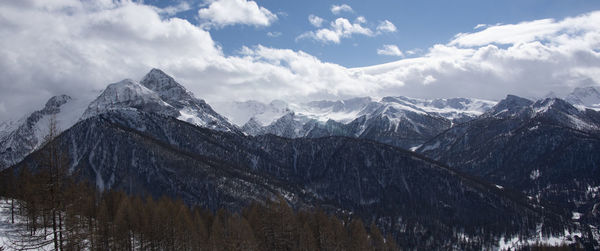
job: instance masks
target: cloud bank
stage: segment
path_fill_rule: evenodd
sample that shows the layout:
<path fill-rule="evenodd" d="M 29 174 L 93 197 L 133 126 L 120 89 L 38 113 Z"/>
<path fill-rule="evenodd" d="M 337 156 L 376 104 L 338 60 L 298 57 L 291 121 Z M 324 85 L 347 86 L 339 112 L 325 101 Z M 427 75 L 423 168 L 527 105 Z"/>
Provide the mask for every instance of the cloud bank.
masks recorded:
<path fill-rule="evenodd" d="M 263 102 L 278 99 L 300 101 L 367 96 L 403 95 L 418 97 L 449 97 L 456 96 L 498 99 L 509 93 L 525 96 L 542 96 L 551 90 L 561 94 L 576 86 L 599 85 L 600 78 L 600 11 L 560 20 L 544 19 L 514 24 L 494 25 L 471 32 L 458 34 L 446 44 L 438 44 L 419 53 L 419 57 L 407 58 L 385 64 L 358 68 L 347 68 L 340 65 L 323 61 L 305 52 L 260 46 L 240 48 L 240 54 L 226 55 L 212 38 L 209 32 L 182 19 L 165 17 L 156 8 L 138 3 L 105 1 L 59 1 L 9 0 L 0 2 L 0 94 L 0 121 L 40 108 L 50 96 L 66 93 L 82 99 L 95 97 L 107 84 L 126 78 L 140 78 L 153 67 L 161 68 L 174 77 L 199 97 L 212 101 L 256 99 Z M 351 23 L 346 19 L 338 19 L 326 29 L 333 31 L 332 41 L 356 30 L 365 35 L 375 33 L 357 22 Z M 355 51 L 354 53 L 375 53 Z"/>

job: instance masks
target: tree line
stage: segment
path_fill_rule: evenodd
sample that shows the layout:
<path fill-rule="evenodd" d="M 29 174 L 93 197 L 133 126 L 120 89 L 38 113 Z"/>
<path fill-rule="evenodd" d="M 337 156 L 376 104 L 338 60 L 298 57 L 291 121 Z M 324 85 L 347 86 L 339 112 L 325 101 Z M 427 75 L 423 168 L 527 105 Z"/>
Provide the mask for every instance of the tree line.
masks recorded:
<path fill-rule="evenodd" d="M 19 170 L 8 169 L 0 174 L 0 194 L 5 200 L 13 223 L 21 229 L 9 247 L 20 250 L 51 247 L 57 250 L 398 250 L 393 236 L 384 237 L 376 225 L 365 226 L 360 218 L 340 217 L 328 214 L 319 209 L 307 210 L 293 210 L 281 196 L 264 204 L 254 203 L 235 213 L 221 208 L 215 212 L 196 206 L 188 206 L 180 199 L 131 196 L 122 191 L 112 190 L 99 192 L 94 185 L 78 181 L 63 163 L 60 154 L 48 153 L 45 168 L 23 168 Z"/>

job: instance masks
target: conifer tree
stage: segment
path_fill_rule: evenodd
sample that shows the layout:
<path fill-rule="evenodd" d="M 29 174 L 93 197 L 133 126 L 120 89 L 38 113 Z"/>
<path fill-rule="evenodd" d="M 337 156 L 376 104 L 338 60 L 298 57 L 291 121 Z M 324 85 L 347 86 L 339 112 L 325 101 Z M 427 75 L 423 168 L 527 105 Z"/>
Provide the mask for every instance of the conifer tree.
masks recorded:
<path fill-rule="evenodd" d="M 334 250 L 341 250 L 348 249 L 349 245 L 350 245 L 350 241 L 347 229 L 344 226 L 343 222 L 334 215 L 330 217 L 332 235 L 333 237 L 329 242 L 329 246 Z M 364 232 L 364 227 L 363 230 Z"/>
<path fill-rule="evenodd" d="M 358 218 L 354 218 L 351 222 L 349 226 L 350 238 L 349 246 L 349 250 L 366 250 L 370 249 L 371 245 L 369 243 L 368 237 L 364 226 L 362 222 L 363 221 Z"/>
<path fill-rule="evenodd" d="M 387 234 L 385 242 L 386 246 L 386 250 L 390 251 L 399 250 L 399 249 L 395 240 L 392 235 L 388 233 L 388 236 Z"/>
<path fill-rule="evenodd" d="M 209 235 L 206 224 L 201 214 L 198 209 L 194 209 L 193 222 L 193 245 L 202 249 L 207 249 L 208 245 L 208 241 Z"/>
<path fill-rule="evenodd" d="M 226 238 L 224 224 L 223 226 L 224 211 L 220 210 L 219 211 L 215 216 L 212 225 L 211 223 L 211 228 L 209 241 L 209 245 L 210 249 L 215 251 L 226 250 Z"/>
<path fill-rule="evenodd" d="M 377 251 L 383 251 L 385 250 L 385 246 L 384 239 L 379 229 L 375 224 L 373 221 L 370 226 L 370 230 L 371 244 L 374 250 Z"/>
<path fill-rule="evenodd" d="M 299 231 L 298 241 L 299 241 L 297 250 L 317 250 L 317 243 L 314 237 L 314 235 L 310 227 L 308 222 L 305 222 L 300 232 Z"/>

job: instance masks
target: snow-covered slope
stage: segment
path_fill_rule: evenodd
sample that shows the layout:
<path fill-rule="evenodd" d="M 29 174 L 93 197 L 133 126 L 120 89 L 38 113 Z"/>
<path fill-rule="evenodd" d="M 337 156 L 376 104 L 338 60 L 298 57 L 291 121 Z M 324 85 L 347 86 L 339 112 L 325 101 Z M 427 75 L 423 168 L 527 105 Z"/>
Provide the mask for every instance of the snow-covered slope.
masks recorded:
<path fill-rule="evenodd" d="M 148 112 L 152 112 L 164 114 L 170 116 L 177 116 L 177 110 L 169 104 L 165 102 L 153 91 L 130 79 L 126 79 L 119 82 L 108 85 L 106 89 L 93 101 L 89 105 L 82 117 L 83 120 L 109 111 L 123 109 L 136 109 Z"/>
<path fill-rule="evenodd" d="M 279 110 L 274 109 L 273 103 L 267 105 L 256 101 L 232 104 L 222 110 L 227 110 L 233 121 L 248 121 L 241 129 L 249 135 L 273 134 L 289 138 L 306 137 L 343 136 L 366 138 L 398 146 L 409 148 L 419 144 L 448 128 L 454 123 L 458 123 L 470 120 L 483 113 L 494 106 L 497 102 L 477 99 L 458 98 L 426 100 L 400 96 L 398 97 L 385 97 L 378 101 L 365 97 L 334 101 L 315 101 L 297 104 L 279 104 Z M 264 123 L 270 120 L 261 119 L 262 114 L 268 114 L 271 121 L 274 110 L 283 115 L 268 124 Z"/>
<path fill-rule="evenodd" d="M 443 117 L 458 122 L 469 120 L 482 114 L 494 106 L 497 102 L 487 100 L 471 98 L 462 98 L 434 99 L 430 100 L 426 99 L 419 99 L 401 96 L 397 97 L 386 97 L 382 99 L 382 103 L 390 104 L 400 110 L 408 110 L 418 112 L 422 112 Z"/>
<path fill-rule="evenodd" d="M 248 101 L 219 102 L 214 104 L 216 110 L 225 116 L 233 123 L 239 126 L 243 126 L 251 120 L 255 120 L 251 123 L 259 123 L 261 126 L 270 124 L 279 118 L 290 112 L 291 110 L 286 102 L 279 100 L 275 100 L 267 104 L 252 100 Z"/>
<path fill-rule="evenodd" d="M 375 102 L 369 97 L 359 97 L 350 99 L 334 101 L 325 100 L 321 101 L 314 101 L 302 104 L 292 104 L 291 109 L 299 116 L 318 121 L 323 123 L 332 120 L 343 123 L 348 123 L 362 115 L 363 110 L 370 104 Z"/>
<path fill-rule="evenodd" d="M 495 101 L 470 98 L 426 99 L 419 99 L 400 96 L 396 97 L 385 97 L 378 101 L 368 97 L 362 97 L 343 100 L 330 101 L 330 100 L 313 101 L 305 103 L 288 103 L 277 100 L 267 104 L 256 101 L 234 102 L 222 102 L 217 104 L 217 110 L 226 116 L 237 125 L 243 125 L 252 119 L 265 127 L 279 119 L 292 111 L 297 119 L 307 122 L 313 120 L 324 123 L 330 120 L 346 124 L 362 116 L 372 117 L 379 114 L 373 114 L 381 111 L 383 107 L 393 107 L 395 111 L 402 112 L 406 111 L 437 116 L 457 122 L 466 121 L 482 114 L 495 105 Z"/>
<path fill-rule="evenodd" d="M 574 105 L 581 106 L 594 109 L 600 109 L 600 92 L 597 88 L 589 86 L 591 87 L 579 87 L 574 89 L 565 99 L 565 100 Z"/>
<path fill-rule="evenodd" d="M 25 156 L 30 153 L 42 144 L 48 132 L 50 121 L 52 117 L 56 122 L 57 129 L 61 131 L 69 128 L 77 122 L 84 110 L 86 100 L 78 99 L 74 99 L 66 95 L 59 95 L 49 99 L 43 108 L 17 121 L 5 122 L 0 129 L 0 170 L 5 168 L 19 161 Z"/>
<path fill-rule="evenodd" d="M 128 79 L 115 83 L 109 85 L 99 97 L 90 103 L 82 118 L 85 119 L 114 110 L 126 110 L 130 109 L 166 115 L 199 126 L 222 131 L 239 132 L 238 128 L 227 121 L 227 119 L 214 111 L 204 100 L 198 99 L 172 78 L 160 70 L 156 69 L 152 69 L 139 83 L 135 81 Z"/>
<path fill-rule="evenodd" d="M 179 112 L 178 119 L 203 127 L 222 131 L 239 132 L 239 129 L 228 121 L 227 118 L 214 111 L 212 107 L 203 100 L 197 98 L 171 77 L 158 69 L 152 69 L 142 80 L 139 84 L 155 92 L 161 99 Z"/>

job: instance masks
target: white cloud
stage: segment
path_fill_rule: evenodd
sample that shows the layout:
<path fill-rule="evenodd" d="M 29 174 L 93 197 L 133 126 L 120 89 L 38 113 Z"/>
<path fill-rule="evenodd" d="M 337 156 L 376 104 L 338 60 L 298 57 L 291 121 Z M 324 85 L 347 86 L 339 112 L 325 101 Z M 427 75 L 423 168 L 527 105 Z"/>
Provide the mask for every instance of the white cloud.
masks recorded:
<path fill-rule="evenodd" d="M 308 17 L 309 22 L 314 26 L 318 28 L 319 26 L 320 28 L 325 20 L 323 18 L 310 14 Z"/>
<path fill-rule="evenodd" d="M 592 32 L 600 28 L 600 12 L 592 12 L 584 15 L 572 18 L 568 18 L 558 21 L 551 19 L 544 19 L 525 22 L 514 24 L 500 24 L 489 26 L 483 30 L 471 33 L 458 33 L 450 43 L 451 45 L 466 46 L 480 46 L 493 43 L 496 44 L 509 44 L 526 43 L 534 41 L 542 41 L 555 38 L 558 36 L 576 36 L 581 33 Z"/>
<path fill-rule="evenodd" d="M 387 44 L 385 45 L 383 45 L 383 47 L 379 49 L 377 49 L 377 54 L 381 55 L 396 56 L 403 57 L 404 55 L 402 51 L 395 45 L 391 45 Z"/>
<path fill-rule="evenodd" d="M 395 25 L 391 22 L 389 20 L 385 20 L 381 22 L 380 23 L 376 29 L 379 32 L 395 32 L 397 29 Z"/>
<path fill-rule="evenodd" d="M 362 16 L 358 16 L 352 24 L 347 18 L 338 18 L 334 21 L 331 22 L 329 27 L 319 29 L 315 31 L 309 31 L 302 34 L 297 37 L 296 40 L 303 39 L 311 39 L 325 43 L 332 43 L 339 44 L 342 38 L 349 38 L 356 34 L 371 36 L 379 35 L 385 32 L 395 32 L 396 28 L 394 24 L 387 20 L 381 22 L 376 28 L 377 32 L 373 32 L 370 28 L 364 26 L 367 22 L 366 18 Z"/>
<path fill-rule="evenodd" d="M 414 49 L 405 51 L 407 53 L 405 54 L 411 55 L 415 55 L 422 52 L 422 50 L 420 49 Z"/>
<path fill-rule="evenodd" d="M 342 5 L 332 5 L 330 10 L 333 14 L 338 15 L 343 12 L 347 12 L 352 13 L 353 11 L 353 10 L 349 5 L 345 4 L 340 4 Z"/>
<path fill-rule="evenodd" d="M 204 24 L 206 25 L 220 27 L 231 25 L 240 24 L 258 26 L 270 26 L 273 22 L 277 20 L 277 16 L 267 9 L 258 5 L 255 1 L 241 0 L 214 0 L 207 8 L 203 8 L 198 11 L 199 18 L 208 22 Z"/>
<path fill-rule="evenodd" d="M 334 43 L 339 44 L 342 38 L 348 38 L 355 34 L 359 34 L 369 36 L 374 36 L 373 32 L 368 28 L 364 27 L 358 19 L 355 23 L 351 23 L 348 19 L 342 18 L 337 18 L 335 21 L 331 22 L 329 28 L 324 28 L 314 31 L 306 32 L 300 35 L 297 39 L 309 38 L 325 43 Z"/>
<path fill-rule="evenodd" d="M 162 8 L 156 8 L 158 12 L 162 14 L 166 14 L 168 16 L 173 16 L 179 13 L 187 11 L 192 9 L 191 5 L 186 1 L 183 1 L 176 5 L 172 5 Z"/>
<path fill-rule="evenodd" d="M 50 96 L 65 93 L 76 97 L 87 98 L 94 96 L 109 83 L 125 78 L 141 76 L 152 67 L 170 68 L 179 65 L 192 65 L 198 69 L 206 68 L 215 59 L 222 58 L 222 53 L 211 38 L 210 34 L 184 20 L 176 18 L 162 19 L 154 7 L 124 1 L 123 3 L 101 5 L 97 2 L 84 2 L 74 1 L 62 6 L 53 1 L 53 8 L 43 5 L 52 1 L 22 2 L 15 4 L 4 1 L 0 3 L 0 37 L 0 73 L 3 77 L 0 87 L 0 97 L 9 111 L 20 114 L 40 108 Z M 0 119 L 9 115 L 5 113 L 0 115 Z"/>
<path fill-rule="evenodd" d="M 367 22 L 366 18 L 364 16 L 360 16 L 356 18 L 355 21 L 357 23 L 363 23 L 363 24 Z"/>
<path fill-rule="evenodd" d="M 282 33 L 280 32 L 267 32 L 267 36 L 272 37 L 278 37 L 282 35 Z"/>
<path fill-rule="evenodd" d="M 552 90 L 559 94 L 566 92 L 575 86 L 600 84 L 600 31 L 597 12 L 558 21 L 548 20 L 509 25 L 498 25 L 476 32 L 457 35 L 452 42 L 434 46 L 415 57 L 375 66 L 352 68 L 322 61 L 306 52 L 260 46 L 241 48 L 239 56 L 225 56 L 207 31 L 179 18 L 163 18 L 155 8 L 141 4 L 128 2 L 54 1 L 0 1 L 0 87 L 0 101 L 5 110 L 0 109 L 0 122 L 16 113 L 20 115 L 41 107 L 50 96 L 64 93 L 81 98 L 93 98 L 110 83 L 126 78 L 140 78 L 152 67 L 162 68 L 198 96 L 212 103 L 216 101 L 257 99 L 261 101 L 280 99 L 295 101 L 345 98 L 355 96 L 375 96 L 402 95 L 427 98 L 460 96 L 499 99 L 509 93 L 526 96 L 541 96 Z M 355 34 L 374 35 L 371 30 L 345 19 L 338 19 L 328 27 L 333 41 Z M 509 32 L 505 26 L 509 26 L 518 37 L 511 40 L 505 37 Z M 551 29 L 541 33 L 531 25 Z M 489 29 L 502 32 L 505 36 L 491 34 Z"/>
<path fill-rule="evenodd" d="M 476 30 L 482 28 L 488 27 L 488 25 L 486 24 L 478 24 L 472 29 Z"/>
<path fill-rule="evenodd" d="M 434 77 L 430 75 L 427 75 L 423 80 L 423 84 L 426 85 L 430 84 L 436 81 L 437 79 Z"/>

